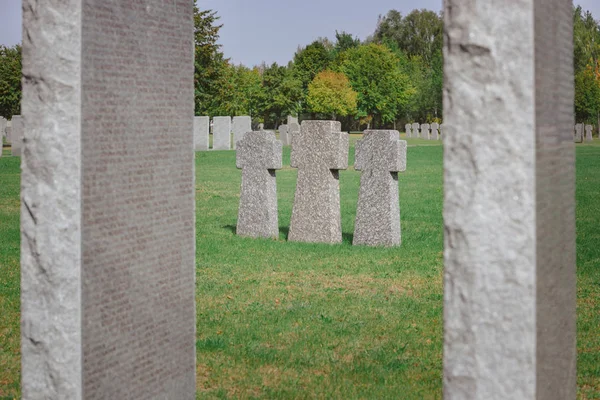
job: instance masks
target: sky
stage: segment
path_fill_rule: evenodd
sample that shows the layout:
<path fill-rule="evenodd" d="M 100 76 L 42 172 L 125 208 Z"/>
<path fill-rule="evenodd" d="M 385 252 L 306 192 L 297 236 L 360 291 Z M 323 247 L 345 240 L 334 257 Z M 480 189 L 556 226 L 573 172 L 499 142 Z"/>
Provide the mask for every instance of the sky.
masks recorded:
<path fill-rule="evenodd" d="M 299 45 L 304 46 L 321 37 L 334 38 L 336 31 L 346 31 L 363 39 L 374 32 L 378 16 L 392 9 L 396 9 L 405 14 L 416 8 L 424 8 L 440 12 L 443 0 L 256 0 L 198 0 L 197 4 L 202 9 L 213 9 L 218 13 L 224 26 L 221 30 L 221 42 L 226 57 L 230 58 L 236 64 L 241 63 L 248 66 L 258 65 L 263 61 L 270 63 L 275 62 L 284 65 L 291 60 Z M 11 46 L 21 42 L 21 0 L 0 0 L 0 44 Z M 590 10 L 596 19 L 600 19 L 600 0 L 574 0 L 586 10 Z"/>

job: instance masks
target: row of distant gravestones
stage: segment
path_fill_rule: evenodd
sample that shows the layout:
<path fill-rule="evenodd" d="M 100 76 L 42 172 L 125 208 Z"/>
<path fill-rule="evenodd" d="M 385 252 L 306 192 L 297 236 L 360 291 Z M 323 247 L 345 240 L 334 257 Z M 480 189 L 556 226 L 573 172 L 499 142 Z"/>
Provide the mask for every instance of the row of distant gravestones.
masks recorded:
<path fill-rule="evenodd" d="M 245 133 L 252 131 L 252 122 L 250 116 L 238 116 L 234 117 L 224 116 L 213 117 L 212 124 L 213 140 L 212 147 L 210 147 L 209 134 L 211 126 L 210 117 L 206 116 L 199 116 L 194 118 L 194 145 L 195 151 L 206 151 L 210 149 L 217 150 L 227 150 L 236 149 L 236 143 L 241 140 Z M 288 116 L 288 124 L 279 126 L 280 138 L 284 146 L 291 146 L 291 137 L 293 132 L 301 130 L 297 118 Z"/>
<path fill-rule="evenodd" d="M 444 130 L 444 126 L 437 123 L 425 124 L 414 123 L 405 125 L 406 135 L 407 138 L 420 138 L 426 140 L 440 140 Z"/>
<path fill-rule="evenodd" d="M 594 126 L 592 125 L 585 125 L 582 123 L 580 124 L 576 124 L 574 128 L 574 142 L 577 143 L 581 143 L 585 141 L 589 142 L 593 141 L 593 132 Z M 585 137 L 584 134 L 584 129 L 585 131 Z"/>
<path fill-rule="evenodd" d="M 341 123 L 334 121 L 303 121 L 298 134 L 293 137 L 290 166 L 299 170 L 288 239 L 290 241 L 317 243 L 342 243 L 340 203 L 339 170 L 348 169 L 349 134 L 341 131 Z M 401 242 L 398 172 L 406 171 L 406 141 L 400 140 L 400 132 L 393 130 L 367 130 L 355 146 L 355 170 L 363 171 L 358 198 L 353 245 L 398 246 Z M 273 132 L 261 130 L 246 133 L 237 144 L 236 164 L 242 171 L 241 195 L 236 233 L 241 236 L 271 238 L 279 237 L 276 180 L 275 170 L 282 168 L 282 141 L 278 140 Z"/>
<path fill-rule="evenodd" d="M 11 152 L 12 156 L 21 156 L 21 151 L 23 135 L 23 126 L 22 117 L 19 115 L 14 115 L 10 121 L 7 121 L 4 117 L 0 117 L 0 158 L 2 155 L 2 146 L 3 138 L 6 138 L 6 142 L 11 145 Z"/>

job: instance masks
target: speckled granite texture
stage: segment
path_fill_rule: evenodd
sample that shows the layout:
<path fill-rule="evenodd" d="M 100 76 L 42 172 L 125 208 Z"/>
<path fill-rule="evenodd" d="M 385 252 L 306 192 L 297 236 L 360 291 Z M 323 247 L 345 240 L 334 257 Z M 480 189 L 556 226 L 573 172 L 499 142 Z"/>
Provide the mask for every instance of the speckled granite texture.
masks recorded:
<path fill-rule="evenodd" d="M 227 116 L 219 116 L 213 118 L 213 150 L 231 150 L 231 123 L 232 125 L 231 117 Z"/>
<path fill-rule="evenodd" d="M 444 398 L 467 400 L 485 399 L 506 400 L 574 400 L 576 396 L 575 188 L 573 130 L 573 37 L 572 2 L 561 0 L 517 0 L 509 2 L 475 2 L 471 0 L 446 0 L 445 4 L 444 105 L 444 153 L 445 189 L 444 212 L 445 234 L 444 308 Z"/>
<path fill-rule="evenodd" d="M 242 169 L 242 176 L 241 191 L 236 232 L 239 236 L 270 238 L 275 238 L 279 236 L 276 182 L 275 169 L 282 169 L 282 143 L 278 140 L 273 132 L 264 130 L 247 133 L 237 145 L 236 162 L 238 168 Z"/>
<path fill-rule="evenodd" d="M 380 246 L 399 246 L 401 242 L 401 231 L 398 180 L 398 172 L 406 171 L 406 157 L 407 145 L 406 141 L 400 140 L 399 132 L 391 130 L 366 130 L 364 134 L 364 138 L 356 143 L 355 169 L 362 172 L 357 207 L 353 245 Z"/>
<path fill-rule="evenodd" d="M 291 166 L 298 169 L 298 178 L 288 240 L 302 242 L 341 243 L 342 239 L 340 207 L 339 171 L 348 168 L 349 137 L 347 133 L 341 132 L 341 123 L 333 121 L 302 121 L 300 132 L 292 136 Z"/>
<path fill-rule="evenodd" d="M 195 399 L 195 218 L 193 128 L 194 100 L 193 72 L 193 2 L 189 0 L 101 0 L 75 0 L 53 1 L 23 0 L 23 117 L 25 128 L 21 182 L 21 326 L 22 399 Z"/>
<path fill-rule="evenodd" d="M 237 116 L 233 118 L 232 124 L 233 140 L 233 149 L 237 149 L 237 142 L 243 139 L 245 134 L 252 131 L 252 121 L 250 116 Z"/>

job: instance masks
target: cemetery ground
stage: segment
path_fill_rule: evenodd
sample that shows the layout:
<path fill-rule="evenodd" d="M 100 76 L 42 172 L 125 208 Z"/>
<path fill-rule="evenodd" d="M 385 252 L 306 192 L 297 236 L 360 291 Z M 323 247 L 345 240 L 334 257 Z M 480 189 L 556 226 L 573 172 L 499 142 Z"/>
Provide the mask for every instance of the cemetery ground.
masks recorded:
<path fill-rule="evenodd" d="M 351 246 L 360 174 L 353 170 L 354 144 L 359 135 L 351 135 L 350 169 L 340 172 L 343 245 L 329 245 L 286 242 L 294 195 L 296 170 L 289 167 L 290 148 L 284 148 L 284 168 L 277 173 L 280 236 L 278 240 L 257 240 L 237 237 L 235 233 L 241 174 L 235 167 L 235 151 L 196 152 L 197 260 L 196 269 L 197 307 L 197 398 L 378 398 L 441 399 L 442 375 L 443 226 L 442 146 L 438 143 L 409 138 L 408 171 L 399 174 L 403 247 L 387 249 Z M 600 141 L 577 146 L 578 399 L 600 399 L 600 211 Z M 9 157 L 10 152 L 5 149 L 0 166 L 0 399 L 20 397 L 19 268 L 19 158 Z"/>

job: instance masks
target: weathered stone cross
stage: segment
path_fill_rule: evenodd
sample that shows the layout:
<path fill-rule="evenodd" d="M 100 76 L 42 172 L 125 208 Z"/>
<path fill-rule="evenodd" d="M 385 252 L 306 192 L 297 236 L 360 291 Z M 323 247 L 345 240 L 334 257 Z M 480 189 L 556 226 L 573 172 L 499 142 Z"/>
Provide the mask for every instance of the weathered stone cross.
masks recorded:
<path fill-rule="evenodd" d="M 291 167 L 298 168 L 298 178 L 288 240 L 303 242 L 341 243 L 342 240 L 340 206 L 339 179 L 339 171 L 348 168 L 349 137 L 347 133 L 341 132 L 341 123 L 334 121 L 303 121 L 301 125 L 301 131 L 292 135 Z"/>
<path fill-rule="evenodd" d="M 264 130 L 245 133 L 243 139 L 237 142 L 236 164 L 238 168 L 242 169 L 242 177 L 241 192 L 236 233 L 241 236 L 256 237 L 278 237 L 279 233 L 278 226 L 278 214 L 275 169 L 282 169 L 282 142 L 277 140 L 273 132 Z"/>
<path fill-rule="evenodd" d="M 400 140 L 399 132 L 392 130 L 369 130 L 364 132 L 364 139 L 356 142 L 356 159 L 354 168 L 362 173 L 357 209 L 353 245 L 382 246 L 396 246 L 401 244 L 401 235 L 398 178 L 398 173 L 406 170 L 407 141 Z"/>

